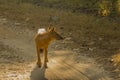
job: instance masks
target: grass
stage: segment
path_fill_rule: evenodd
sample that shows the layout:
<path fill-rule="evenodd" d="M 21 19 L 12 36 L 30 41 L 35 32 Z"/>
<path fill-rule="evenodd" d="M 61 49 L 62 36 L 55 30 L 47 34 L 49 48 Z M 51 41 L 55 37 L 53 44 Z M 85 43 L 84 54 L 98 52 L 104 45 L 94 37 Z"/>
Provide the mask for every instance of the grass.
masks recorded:
<path fill-rule="evenodd" d="M 89 14 L 79 13 L 73 13 L 69 11 L 59 10 L 47 7 L 36 6 L 36 5 L 29 3 L 23 3 L 17 4 L 17 2 L 5 2 L 6 0 L 3 3 L 1 0 L 0 5 L 0 15 L 5 17 L 11 20 L 13 20 L 24 23 L 29 24 L 27 25 L 31 28 L 33 27 L 37 28 L 41 26 L 48 26 L 49 24 L 53 24 L 64 27 L 67 30 L 65 31 L 69 31 L 69 28 L 75 27 L 73 28 L 77 29 L 82 30 L 82 33 L 79 35 L 90 36 L 95 36 L 93 35 L 99 36 L 103 35 L 108 38 L 112 39 L 117 38 L 119 38 L 120 34 L 120 26 L 119 22 L 116 21 L 112 19 L 105 17 L 97 17 L 93 15 Z M 55 20 L 50 20 L 51 16 L 58 18 Z"/>

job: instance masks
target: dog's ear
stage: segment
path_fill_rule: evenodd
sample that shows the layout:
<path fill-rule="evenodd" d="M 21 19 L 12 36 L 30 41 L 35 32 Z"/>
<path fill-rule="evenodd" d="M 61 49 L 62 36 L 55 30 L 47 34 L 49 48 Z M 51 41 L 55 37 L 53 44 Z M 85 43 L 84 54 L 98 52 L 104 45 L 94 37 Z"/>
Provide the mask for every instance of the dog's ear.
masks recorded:
<path fill-rule="evenodd" d="M 48 28 L 48 31 L 54 31 L 56 29 L 52 26 L 54 25 L 50 25 Z"/>

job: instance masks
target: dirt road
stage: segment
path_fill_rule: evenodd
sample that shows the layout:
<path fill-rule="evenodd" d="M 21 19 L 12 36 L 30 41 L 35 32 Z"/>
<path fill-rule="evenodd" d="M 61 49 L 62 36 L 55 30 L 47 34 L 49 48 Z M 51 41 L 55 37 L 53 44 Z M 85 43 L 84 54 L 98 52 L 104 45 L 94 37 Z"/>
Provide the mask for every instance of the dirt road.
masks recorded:
<path fill-rule="evenodd" d="M 55 49 L 54 47 L 55 45 L 59 46 L 60 44 L 61 43 L 57 44 L 57 42 L 51 45 L 49 49 L 49 53 L 48 60 L 49 58 L 48 67 L 46 70 L 44 67 L 40 68 L 39 69 L 36 65 L 37 56 L 36 58 L 36 51 L 34 42 L 33 38 L 35 31 L 30 30 L 25 27 L 24 29 L 24 26 L 26 26 L 20 23 L 8 21 L 6 18 L 0 18 L 0 80 L 112 80 L 114 79 L 110 78 L 106 71 L 104 69 L 99 67 L 99 64 L 94 61 L 95 60 L 85 56 L 78 56 L 78 53 L 75 52 L 71 50 L 67 49 L 63 48 L 65 49 L 59 48 L 61 49 Z"/>

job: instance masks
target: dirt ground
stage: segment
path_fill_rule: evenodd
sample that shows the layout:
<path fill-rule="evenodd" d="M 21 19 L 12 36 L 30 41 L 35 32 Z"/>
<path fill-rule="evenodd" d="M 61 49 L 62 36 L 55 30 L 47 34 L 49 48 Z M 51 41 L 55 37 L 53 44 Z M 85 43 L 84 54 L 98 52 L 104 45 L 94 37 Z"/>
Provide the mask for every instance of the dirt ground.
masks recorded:
<path fill-rule="evenodd" d="M 20 24 L 22 23 L 15 22 L 8 20 L 5 18 L 1 17 L 0 20 L 0 80 L 116 80 L 110 76 L 112 75 L 109 72 L 103 68 L 101 64 L 97 63 L 95 59 L 85 55 L 85 54 L 86 53 L 81 50 L 85 47 L 77 48 L 77 46 L 78 44 L 74 43 L 74 40 L 69 36 L 65 37 L 64 35 L 65 39 L 62 41 L 57 41 L 50 45 L 49 49 L 48 60 L 49 58 L 48 67 L 46 70 L 44 67 L 40 68 L 37 67 L 36 62 L 37 59 L 36 54 L 36 50 L 34 42 L 34 35 L 36 31 L 27 28 L 25 24 Z M 89 48 L 89 51 L 92 51 L 92 48 Z M 71 33 L 66 33 L 66 35 L 67 35 Z M 79 32 L 79 28 L 77 31 Z M 62 30 L 59 31 L 62 32 Z M 115 75 L 115 74 L 113 75 L 114 77 Z"/>

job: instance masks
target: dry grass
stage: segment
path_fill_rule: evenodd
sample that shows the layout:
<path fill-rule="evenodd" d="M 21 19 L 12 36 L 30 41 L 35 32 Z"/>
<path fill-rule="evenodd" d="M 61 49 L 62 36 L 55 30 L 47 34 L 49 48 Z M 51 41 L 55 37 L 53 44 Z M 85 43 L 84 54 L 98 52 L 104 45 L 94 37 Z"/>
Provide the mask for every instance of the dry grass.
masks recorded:
<path fill-rule="evenodd" d="M 120 26 L 119 22 L 118 22 L 113 19 L 111 19 L 107 17 L 97 17 L 93 15 L 89 14 L 77 13 L 73 13 L 69 11 L 60 10 L 49 8 L 37 6 L 33 4 L 28 3 L 24 3 L 18 4 L 14 2 L 15 3 L 1 3 L 0 6 L 0 15 L 7 18 L 11 20 L 14 20 L 23 23 L 27 24 L 26 28 L 27 27 L 28 27 L 32 29 L 35 28 L 47 26 L 50 24 L 54 24 L 58 26 L 63 27 L 65 29 L 66 33 L 70 31 L 73 32 L 73 36 L 73 38 L 80 39 L 79 37 L 86 37 L 86 36 L 94 38 L 95 37 L 103 37 L 108 39 L 106 40 L 115 40 L 117 38 L 119 41 L 120 31 Z M 80 33 L 74 32 L 76 30 L 80 30 Z M 79 36 L 74 36 L 74 35 L 78 34 L 77 35 Z"/>
<path fill-rule="evenodd" d="M 93 15 L 89 14 L 77 13 L 73 13 L 69 11 L 60 10 L 49 8 L 37 6 L 33 4 L 28 3 L 24 3 L 18 4 L 15 2 L 0 2 L 0 15 L 7 18 L 11 20 L 14 20 L 23 23 L 27 24 L 29 26 L 25 26 L 30 28 L 32 28 L 30 29 L 37 28 L 43 26 L 48 26 L 49 24 L 53 24 L 57 25 L 61 27 L 64 27 L 65 31 L 71 31 L 75 32 L 72 30 L 79 30 L 81 31 L 80 35 L 79 33 L 74 33 L 73 35 L 73 38 L 75 38 L 79 40 L 81 36 L 84 37 L 88 36 L 91 37 L 99 37 L 103 36 L 109 40 L 115 40 L 117 37 L 117 40 L 119 40 L 120 32 L 120 26 L 119 22 L 116 21 L 107 17 L 97 17 Z M 74 35 L 78 34 L 77 35 L 79 36 L 74 36 Z"/>
<path fill-rule="evenodd" d="M 113 40 L 117 39 L 117 41 L 120 40 L 119 35 L 120 37 L 120 24 L 116 20 L 106 17 L 97 17 L 93 15 L 89 14 L 77 13 L 73 13 L 69 11 L 59 10 L 51 8 L 45 7 L 36 6 L 36 5 L 29 3 L 24 3 L 18 4 L 14 2 L 15 3 L 3 3 L 3 1 L 0 5 L 0 15 L 7 18 L 11 20 L 14 20 L 23 23 L 27 24 L 26 28 L 27 27 L 31 28 L 29 29 L 33 29 L 35 28 L 48 26 L 50 24 L 54 24 L 58 26 L 61 26 L 57 28 L 63 27 L 67 34 L 68 31 L 73 32 L 73 37 L 74 38 L 80 40 L 80 37 L 89 37 L 93 38 L 100 37 L 106 38 L 108 40 Z M 79 30 L 79 32 L 74 32 L 76 30 Z M 77 35 L 79 36 L 74 36 L 74 35 L 78 34 Z M 119 42 L 118 43 L 119 45 Z"/>
<path fill-rule="evenodd" d="M 120 24 L 117 22 L 108 20 L 108 18 L 103 17 L 102 19 L 100 16 L 100 18 L 90 15 L 88 15 L 80 13 L 79 14 L 63 11 L 61 11 L 54 9 L 47 8 L 43 7 L 39 7 L 29 3 L 16 4 L 14 3 L 10 3 L 8 4 L 1 4 L 0 7 L 0 14 L 3 16 L 5 16 L 10 19 L 19 21 L 21 22 L 30 24 L 30 26 L 38 26 L 38 27 L 42 25 L 42 26 L 44 25 L 45 26 L 51 23 L 58 25 L 60 25 L 66 27 L 64 26 L 77 27 L 82 27 L 87 31 L 86 27 L 87 28 L 89 28 L 89 32 L 100 35 L 102 34 L 102 35 L 114 37 L 119 37 L 120 31 L 119 32 L 120 28 L 119 29 Z M 50 17 L 52 16 L 53 17 L 57 17 L 58 20 L 54 21 L 50 21 Z"/>

